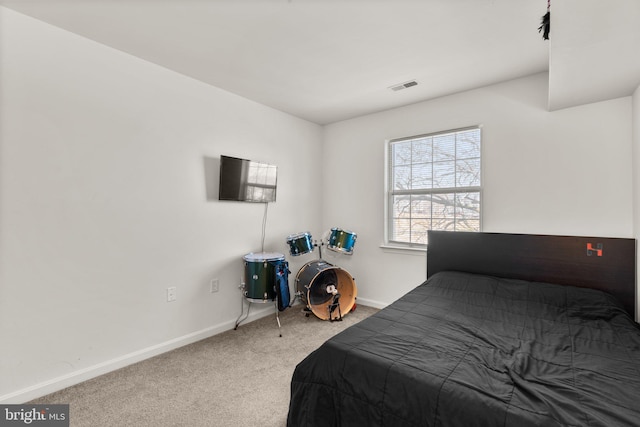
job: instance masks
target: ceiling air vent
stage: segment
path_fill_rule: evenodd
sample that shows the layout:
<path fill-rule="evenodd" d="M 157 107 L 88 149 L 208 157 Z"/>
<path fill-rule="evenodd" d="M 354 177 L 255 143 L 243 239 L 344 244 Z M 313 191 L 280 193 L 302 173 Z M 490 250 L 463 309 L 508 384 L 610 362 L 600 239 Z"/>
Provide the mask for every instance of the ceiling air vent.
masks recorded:
<path fill-rule="evenodd" d="M 395 85 L 390 87 L 391 90 L 396 91 L 402 90 L 410 87 L 415 86 L 418 84 L 415 80 L 412 80 L 407 82 Z"/>

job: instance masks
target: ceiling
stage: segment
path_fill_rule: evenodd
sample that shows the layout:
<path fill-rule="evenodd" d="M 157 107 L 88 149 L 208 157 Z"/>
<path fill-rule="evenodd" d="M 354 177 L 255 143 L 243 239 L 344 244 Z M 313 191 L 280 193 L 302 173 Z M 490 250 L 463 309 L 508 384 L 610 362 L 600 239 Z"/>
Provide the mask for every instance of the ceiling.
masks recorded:
<path fill-rule="evenodd" d="M 257 102 L 319 124 L 326 124 L 549 70 L 549 106 L 552 110 L 631 94 L 640 82 L 640 0 L 556 0 L 551 8 L 552 18 L 551 41 L 543 40 L 537 29 L 547 6 L 547 0 L 0 0 L 0 4 L 27 15 Z M 415 79 L 418 85 L 394 92 L 389 87 Z"/>

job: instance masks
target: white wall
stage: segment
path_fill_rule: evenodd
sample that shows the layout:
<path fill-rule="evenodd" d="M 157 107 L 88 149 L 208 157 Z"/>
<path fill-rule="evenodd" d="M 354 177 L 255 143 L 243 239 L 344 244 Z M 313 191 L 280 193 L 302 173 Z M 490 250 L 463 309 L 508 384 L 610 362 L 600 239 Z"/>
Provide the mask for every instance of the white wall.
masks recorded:
<path fill-rule="evenodd" d="M 308 229 L 317 238 L 334 225 L 359 233 L 353 257 L 323 251 L 326 259 L 348 270 L 357 280 L 360 302 L 382 306 L 391 302 L 425 279 L 425 253 L 383 249 L 384 144 L 389 139 L 473 125 L 483 125 L 483 218 L 485 231 L 596 235 L 630 237 L 640 218 L 632 206 L 632 141 L 639 147 L 640 95 L 553 112 L 546 111 L 548 75 L 542 74 L 334 124 L 321 128 L 0 7 L 0 343 L 0 402 L 20 402 L 126 364 L 232 327 L 240 311 L 239 284 L 244 253 L 259 250 L 264 205 L 217 202 L 217 159 L 222 153 L 275 163 L 280 167 L 278 201 L 269 207 L 265 250 L 286 253 L 285 236 Z M 289 259 L 293 275 L 312 256 Z M 178 286 L 178 301 L 166 303 L 166 287 Z M 220 293 L 209 294 L 209 279 L 220 278 Z M 633 163 L 640 168 L 637 152 Z"/>
<path fill-rule="evenodd" d="M 633 146 L 633 200 L 634 236 L 637 240 L 640 239 L 640 86 L 638 86 L 632 97 L 632 124 Z M 636 295 L 638 302 L 636 309 L 636 319 L 640 319 L 640 292 L 636 291 Z M 637 248 L 638 261 L 637 268 L 640 269 L 640 255 Z M 640 276 L 637 272 L 636 277 Z"/>
<path fill-rule="evenodd" d="M 359 234 L 352 258 L 333 258 L 335 263 L 344 267 L 355 277 L 361 302 L 390 303 L 425 279 L 426 262 L 424 253 L 395 251 L 383 248 L 384 172 L 385 140 L 481 124 L 483 139 L 483 231 L 621 237 L 631 237 L 633 233 L 632 202 L 631 119 L 631 97 L 552 112 L 547 112 L 548 75 L 544 73 L 520 79 L 333 124 L 326 126 L 323 155 L 325 165 L 331 165 L 331 173 L 325 173 L 323 222 L 325 229 L 335 226 L 351 229 Z"/>
<path fill-rule="evenodd" d="M 320 162 L 322 128 L 0 7 L 0 89 L 0 343 L 0 402 L 20 402 L 151 355 L 233 327 L 240 312 L 241 296 L 238 288 L 243 270 L 242 255 L 260 250 L 264 205 L 216 201 L 219 155 L 228 154 L 278 164 L 278 202 L 269 205 L 265 250 L 284 253 L 287 234 L 320 226 Z M 177 302 L 166 302 L 166 287 L 177 286 Z M 220 292 L 209 293 L 209 279 L 220 278 Z M 251 309 L 256 313 L 274 311 L 272 305 Z"/>

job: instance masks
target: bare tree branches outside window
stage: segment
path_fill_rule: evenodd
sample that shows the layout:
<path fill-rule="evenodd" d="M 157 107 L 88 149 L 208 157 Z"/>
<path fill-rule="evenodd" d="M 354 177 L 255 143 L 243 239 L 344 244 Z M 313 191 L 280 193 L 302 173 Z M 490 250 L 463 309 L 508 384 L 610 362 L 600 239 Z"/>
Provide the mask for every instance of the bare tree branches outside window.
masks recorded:
<path fill-rule="evenodd" d="M 481 166 L 481 128 L 473 128 L 390 141 L 389 146 L 389 181 L 388 185 L 389 209 L 388 238 L 389 242 L 412 245 L 427 245 L 427 230 L 480 231 Z"/>

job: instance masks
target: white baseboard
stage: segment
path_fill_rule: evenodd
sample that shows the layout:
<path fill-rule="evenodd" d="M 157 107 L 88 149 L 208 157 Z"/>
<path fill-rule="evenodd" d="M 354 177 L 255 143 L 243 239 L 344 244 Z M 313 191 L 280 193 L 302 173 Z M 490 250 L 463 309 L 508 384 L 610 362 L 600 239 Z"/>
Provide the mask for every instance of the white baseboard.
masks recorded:
<path fill-rule="evenodd" d="M 46 395 L 80 383 L 96 377 L 181 347 L 235 328 L 235 320 L 232 320 L 155 345 L 85 368 L 77 370 L 68 374 L 38 383 L 28 387 L 0 396 L 0 404 L 21 404 Z M 253 311 L 241 325 L 271 314 L 276 310 L 272 306 Z"/>
<path fill-rule="evenodd" d="M 144 360 L 232 329 L 235 327 L 235 319 L 152 346 L 85 368 L 77 370 L 68 374 L 47 380 L 19 390 L 0 396 L 0 404 L 21 404 L 29 401 L 63 389 Z M 275 309 L 271 306 L 258 310 L 254 310 L 241 324 L 247 323 L 272 314 Z M 356 303 L 371 307 L 381 309 L 389 304 L 369 299 L 358 298 Z"/>
<path fill-rule="evenodd" d="M 356 304 L 362 304 L 362 305 L 380 309 L 384 308 L 390 304 L 386 303 L 385 303 L 374 300 L 368 299 L 366 299 L 358 297 L 356 302 L 358 303 Z"/>

